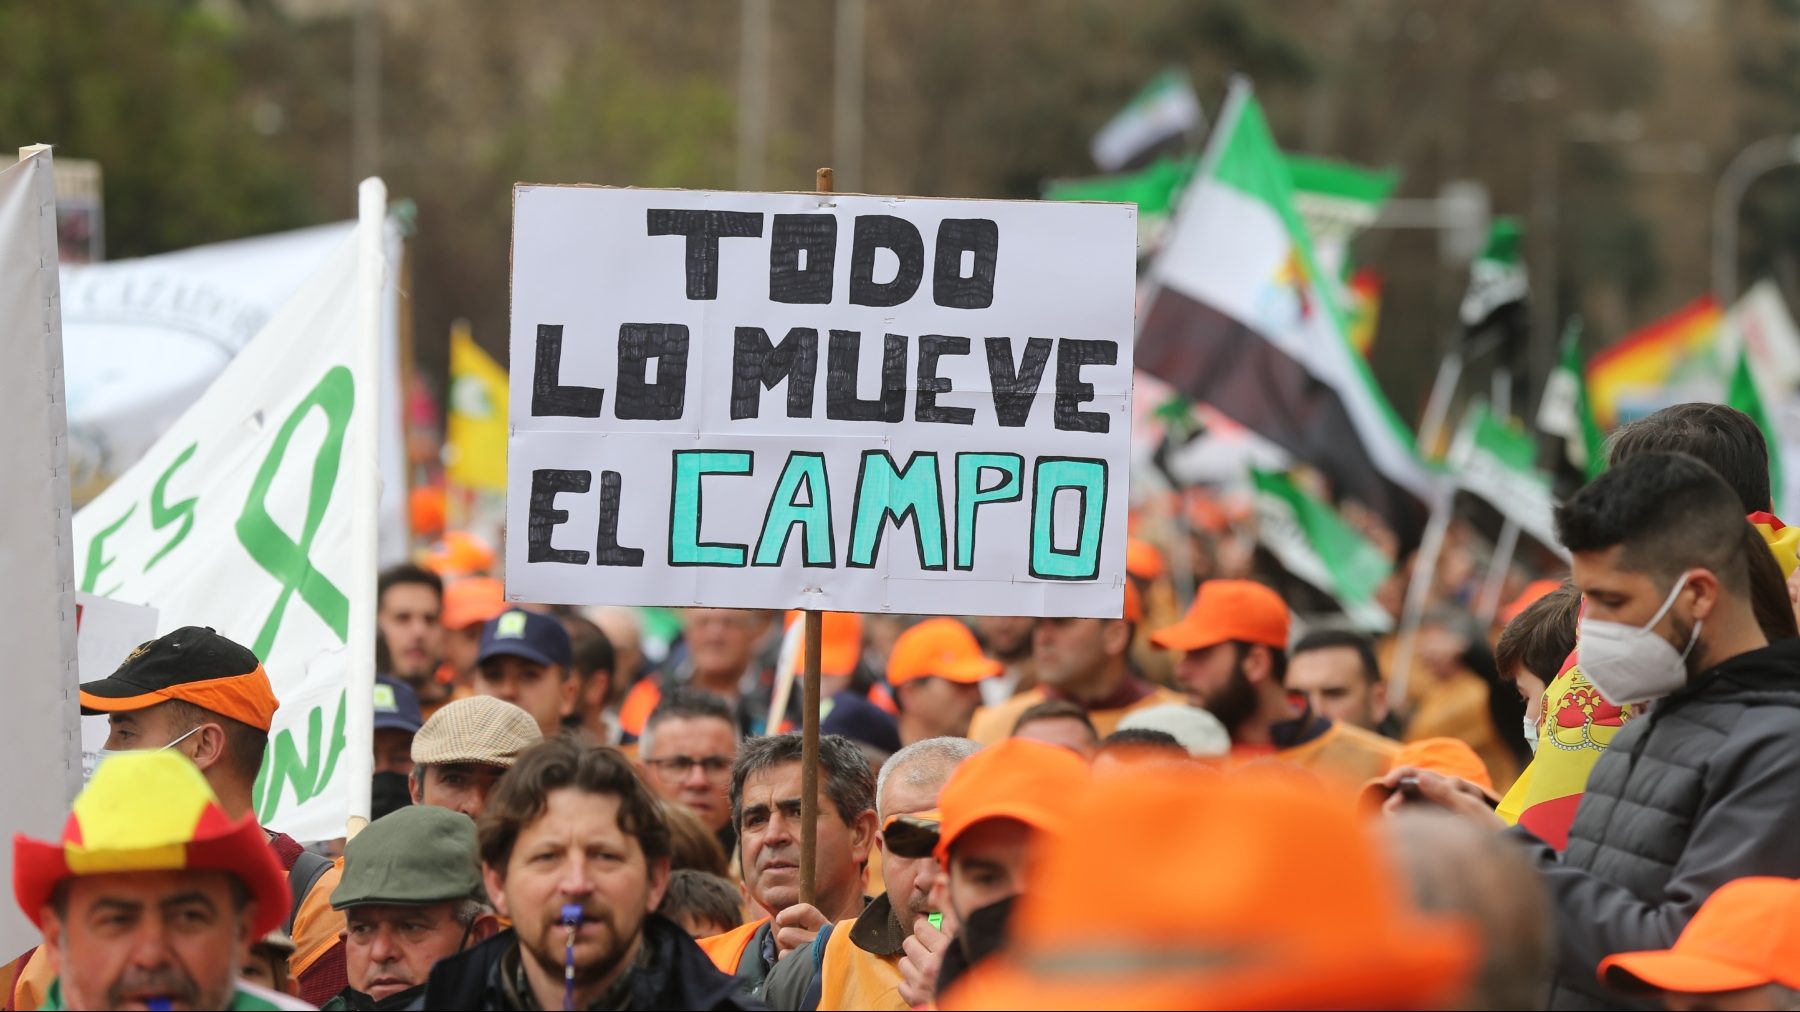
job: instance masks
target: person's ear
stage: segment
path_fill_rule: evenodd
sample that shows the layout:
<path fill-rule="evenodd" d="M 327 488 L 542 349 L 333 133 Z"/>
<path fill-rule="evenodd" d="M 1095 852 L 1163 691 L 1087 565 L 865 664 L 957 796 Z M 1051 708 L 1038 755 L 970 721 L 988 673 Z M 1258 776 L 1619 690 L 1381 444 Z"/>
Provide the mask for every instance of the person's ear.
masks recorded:
<path fill-rule="evenodd" d="M 574 713 L 580 690 L 580 680 L 570 669 L 562 668 L 562 680 L 560 684 L 561 698 L 559 709 L 559 716 L 566 718 Z"/>
<path fill-rule="evenodd" d="M 423 805 L 423 783 L 426 767 L 422 765 L 415 765 L 413 771 L 408 775 L 407 780 L 412 805 Z"/>
<path fill-rule="evenodd" d="M 504 886 L 505 876 L 484 861 L 482 865 L 483 882 L 488 896 L 496 911 L 500 917 L 511 917 Z"/>
<path fill-rule="evenodd" d="M 187 752 L 190 758 L 202 772 L 207 772 L 224 758 L 226 743 L 226 737 L 223 727 L 215 723 L 203 724 L 184 742 L 175 747 L 179 750 L 187 751 L 183 747 L 191 744 L 192 750 Z"/>
<path fill-rule="evenodd" d="M 1705 621 L 1717 605 L 1721 590 L 1719 581 L 1715 574 L 1706 569 L 1690 570 L 1687 586 L 1683 592 L 1692 591 L 1694 595 L 1692 616 L 1695 621 Z"/>
<path fill-rule="evenodd" d="M 259 904 L 253 899 L 247 902 L 239 914 L 237 924 L 238 941 L 243 947 L 247 957 L 250 946 L 258 939 L 251 934 L 251 927 L 256 921 Z"/>
<path fill-rule="evenodd" d="M 864 810 L 851 825 L 851 840 L 853 861 L 858 864 L 865 863 L 874 847 L 879 828 L 879 816 L 872 810 Z"/>
<path fill-rule="evenodd" d="M 500 929 L 500 920 L 495 914 L 484 912 L 478 916 L 470 926 L 468 946 L 472 946 L 480 943 L 497 934 Z"/>
<path fill-rule="evenodd" d="M 1121 620 L 1104 620 L 1103 643 L 1106 653 L 1110 656 L 1121 656 L 1127 653 L 1131 647 L 1133 624 L 1127 621 Z"/>
<path fill-rule="evenodd" d="M 1370 713 L 1376 723 L 1386 719 L 1390 711 L 1387 693 L 1387 683 L 1379 680 L 1370 685 Z"/>
<path fill-rule="evenodd" d="M 1260 684 L 1268 679 L 1272 670 L 1269 648 L 1259 643 L 1245 648 L 1241 663 L 1245 678 L 1253 684 Z"/>
<path fill-rule="evenodd" d="M 649 874 L 648 909 L 653 911 L 658 908 L 666 891 L 671 871 L 671 857 L 664 856 L 650 863 L 648 870 Z"/>
<path fill-rule="evenodd" d="M 60 957 L 63 940 L 63 925 L 53 905 L 46 904 L 40 911 L 40 921 L 42 936 L 40 948 L 45 954 L 49 971 L 53 976 L 60 971 L 61 961 Z"/>

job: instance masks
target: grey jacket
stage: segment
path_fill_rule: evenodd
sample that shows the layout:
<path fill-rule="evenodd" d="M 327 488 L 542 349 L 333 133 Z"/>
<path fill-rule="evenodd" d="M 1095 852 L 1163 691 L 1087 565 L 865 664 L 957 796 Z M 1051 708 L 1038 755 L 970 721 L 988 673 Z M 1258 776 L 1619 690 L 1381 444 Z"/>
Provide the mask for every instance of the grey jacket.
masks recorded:
<path fill-rule="evenodd" d="M 1572 827 L 1566 852 L 1560 855 L 1524 830 L 1509 830 L 1530 848 L 1552 898 L 1558 936 L 1558 964 L 1547 1001 L 1550 1009 L 1654 1008 L 1603 988 L 1596 978 L 1598 963 L 1612 953 L 1669 947 L 1703 901 L 1724 882 L 1748 875 L 1800 876 L 1800 640 L 1788 640 L 1729 659 L 1655 705 L 1648 716 L 1628 722 L 1593 769 Z"/>

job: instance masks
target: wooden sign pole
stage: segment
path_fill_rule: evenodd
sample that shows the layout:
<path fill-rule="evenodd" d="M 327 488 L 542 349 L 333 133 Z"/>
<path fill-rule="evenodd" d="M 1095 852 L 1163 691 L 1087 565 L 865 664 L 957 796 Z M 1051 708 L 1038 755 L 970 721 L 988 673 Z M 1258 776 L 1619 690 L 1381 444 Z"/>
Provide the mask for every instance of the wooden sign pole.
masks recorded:
<path fill-rule="evenodd" d="M 802 734 L 802 829 L 800 867 L 800 903 L 815 904 L 815 881 L 819 780 L 819 729 L 822 638 L 822 612 L 808 609 L 803 614 L 804 628 Z M 816 191 L 822 194 L 834 193 L 833 168 L 823 167 L 816 171 Z M 771 713 L 771 723 L 779 722 L 781 715 Z M 835 916 L 836 911 L 824 911 L 828 917 Z"/>

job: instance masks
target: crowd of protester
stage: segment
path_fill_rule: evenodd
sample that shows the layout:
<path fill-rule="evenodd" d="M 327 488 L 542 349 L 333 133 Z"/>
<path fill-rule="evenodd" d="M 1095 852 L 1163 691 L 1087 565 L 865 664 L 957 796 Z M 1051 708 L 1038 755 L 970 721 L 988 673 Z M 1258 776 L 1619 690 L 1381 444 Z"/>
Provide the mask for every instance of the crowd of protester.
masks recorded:
<path fill-rule="evenodd" d="M 1557 509 L 1566 571 L 1508 574 L 1504 606 L 1485 628 L 1470 615 L 1486 566 L 1475 538 L 1454 534 L 1413 640 L 1359 633 L 1261 572 L 1234 519 L 1194 510 L 1175 539 L 1150 516 L 1132 541 L 1119 618 L 825 616 L 814 880 L 803 896 L 801 694 L 779 669 L 793 613 L 552 607 L 508 603 L 481 546 L 459 541 L 456 566 L 403 565 L 381 574 L 371 823 L 346 841 L 297 841 L 256 825 L 250 799 L 278 700 L 250 650 L 201 625 L 141 645 L 109 676 L 82 684 L 81 707 L 110 719 L 108 750 L 56 841 L 15 842 L 15 896 L 43 942 L 11 963 L 10 1008 L 642 1009 L 1177 1008 L 1800 1008 L 1800 636 L 1796 636 L 1795 537 L 1771 512 L 1766 446 L 1748 417 L 1715 405 L 1679 405 L 1625 426 L 1609 444 L 1610 468 Z"/>

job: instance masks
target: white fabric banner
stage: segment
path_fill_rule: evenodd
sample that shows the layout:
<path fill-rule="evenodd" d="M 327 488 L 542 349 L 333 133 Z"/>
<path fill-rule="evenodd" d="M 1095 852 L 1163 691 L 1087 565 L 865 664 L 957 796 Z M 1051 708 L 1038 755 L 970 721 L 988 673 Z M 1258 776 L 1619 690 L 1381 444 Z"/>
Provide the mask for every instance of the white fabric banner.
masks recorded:
<path fill-rule="evenodd" d="M 348 800 L 344 696 L 355 610 L 373 611 L 375 603 L 360 591 L 359 568 L 373 562 L 352 558 L 353 462 L 358 457 L 352 413 L 369 409 L 373 377 L 357 375 L 355 344 L 377 339 L 358 311 L 358 243 L 347 233 L 317 271 L 222 370 L 205 392 L 143 456 L 75 517 L 74 538 L 81 591 L 157 608 L 159 633 L 190 625 L 209 626 L 250 648 L 263 661 L 280 703 L 255 796 L 256 814 L 264 824 L 305 841 L 343 836 Z"/>
<path fill-rule="evenodd" d="M 940 200 L 847 195 L 721 193 L 522 185 L 515 192 L 507 565 L 510 600 L 586 604 L 696 605 L 947 614 L 1118 616 L 1122 607 L 1128 482 L 1136 215 L 1131 205 Z"/>
<path fill-rule="evenodd" d="M 75 501 L 85 503 L 128 468 L 186 411 L 269 320 L 355 231 L 352 221 L 211 244 L 145 257 L 62 268 L 72 467 Z M 410 532 L 404 482 L 405 466 L 397 282 L 391 273 L 383 304 L 381 466 L 389 480 L 382 493 L 380 541 L 383 566 L 408 557 Z M 397 264 L 403 241 L 398 224 L 390 221 L 385 237 L 389 261 Z"/>
<path fill-rule="evenodd" d="M 76 706 L 75 591 L 70 540 L 71 517 L 63 377 L 52 155 L 44 150 L 0 171 L 0 337 L 4 337 L 7 366 L 0 376 L 0 472 L 7 476 L 0 502 L 0 627 L 7 644 L 9 676 L 0 713 L 0 740 L 6 743 L 9 770 L 0 794 L 0 838 L 10 841 L 14 832 L 55 840 L 81 780 Z M 16 954 L 37 943 L 41 936 L 14 904 L 0 904 L 0 953 Z M 12 847 L 0 848 L 0 875 L 11 882 Z"/>

